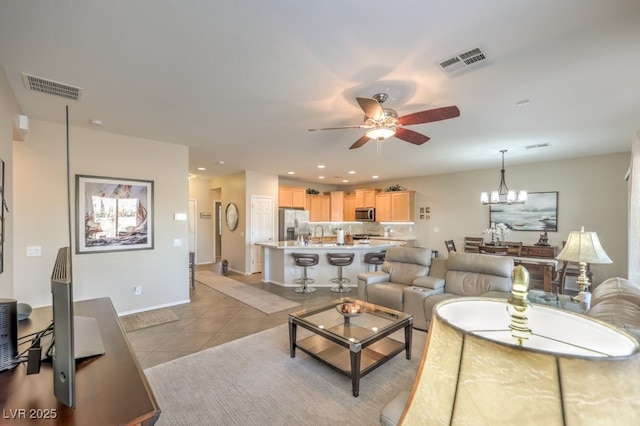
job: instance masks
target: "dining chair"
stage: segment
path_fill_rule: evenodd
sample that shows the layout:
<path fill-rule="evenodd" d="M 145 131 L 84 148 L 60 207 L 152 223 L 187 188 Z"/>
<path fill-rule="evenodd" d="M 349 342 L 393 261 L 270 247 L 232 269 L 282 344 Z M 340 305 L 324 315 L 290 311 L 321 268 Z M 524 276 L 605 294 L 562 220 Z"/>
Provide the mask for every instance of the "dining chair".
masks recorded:
<path fill-rule="evenodd" d="M 456 248 L 453 240 L 445 240 L 445 245 L 447 249 L 448 252 L 456 252 Z"/>
<path fill-rule="evenodd" d="M 476 253 L 480 253 L 480 248 L 484 243 L 484 238 L 482 237 L 465 237 L 464 240 L 465 248 L 464 252 Z"/>

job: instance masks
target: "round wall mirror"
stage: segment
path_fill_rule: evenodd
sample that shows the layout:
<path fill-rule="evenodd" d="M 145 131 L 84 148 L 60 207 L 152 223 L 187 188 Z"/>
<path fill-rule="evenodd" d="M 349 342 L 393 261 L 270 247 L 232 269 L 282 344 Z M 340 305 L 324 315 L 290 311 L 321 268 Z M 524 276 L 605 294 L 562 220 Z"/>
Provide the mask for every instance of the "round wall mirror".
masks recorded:
<path fill-rule="evenodd" d="M 227 205 L 226 212 L 226 221 L 227 225 L 230 230 L 234 230 L 237 226 L 239 217 L 239 215 L 237 207 L 234 203 L 230 203 Z"/>

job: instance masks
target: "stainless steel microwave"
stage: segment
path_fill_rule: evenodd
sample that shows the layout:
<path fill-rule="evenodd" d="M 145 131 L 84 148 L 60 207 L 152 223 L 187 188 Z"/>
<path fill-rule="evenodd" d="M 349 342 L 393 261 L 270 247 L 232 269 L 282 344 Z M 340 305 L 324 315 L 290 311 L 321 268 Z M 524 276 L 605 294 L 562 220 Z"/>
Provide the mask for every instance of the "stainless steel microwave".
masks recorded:
<path fill-rule="evenodd" d="M 355 220 L 357 221 L 368 222 L 374 222 L 375 220 L 375 208 L 371 207 L 367 207 L 363 208 L 356 208 L 355 215 Z"/>

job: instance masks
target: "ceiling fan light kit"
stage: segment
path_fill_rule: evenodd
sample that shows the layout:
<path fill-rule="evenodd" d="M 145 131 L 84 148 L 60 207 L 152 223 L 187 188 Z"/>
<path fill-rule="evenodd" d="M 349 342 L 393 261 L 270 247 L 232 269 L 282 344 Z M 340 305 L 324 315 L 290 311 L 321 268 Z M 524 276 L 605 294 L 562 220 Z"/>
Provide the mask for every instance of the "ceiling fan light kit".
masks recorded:
<path fill-rule="evenodd" d="M 505 178 L 504 157 L 504 153 L 508 151 L 504 149 L 500 151 L 502 155 L 502 163 L 500 184 L 499 185 L 498 190 L 489 192 L 481 192 L 481 202 L 483 205 L 502 204 L 522 204 L 526 202 L 528 197 L 527 195 L 527 191 L 523 190 L 518 191 L 516 190 L 509 190 L 506 184 Z"/>
<path fill-rule="evenodd" d="M 399 117 L 396 111 L 390 108 L 383 108 L 382 104 L 388 99 L 387 93 L 379 93 L 370 98 L 363 98 L 357 97 L 356 100 L 365 114 L 363 125 L 359 125 L 313 129 L 309 131 L 355 128 L 365 129 L 365 134 L 351 145 L 350 149 L 359 148 L 371 139 L 380 141 L 393 136 L 397 138 L 416 145 L 421 145 L 428 141 L 429 137 L 403 127 L 409 125 L 421 124 L 453 118 L 460 115 L 459 109 L 455 106 L 443 107 L 419 112 Z"/>

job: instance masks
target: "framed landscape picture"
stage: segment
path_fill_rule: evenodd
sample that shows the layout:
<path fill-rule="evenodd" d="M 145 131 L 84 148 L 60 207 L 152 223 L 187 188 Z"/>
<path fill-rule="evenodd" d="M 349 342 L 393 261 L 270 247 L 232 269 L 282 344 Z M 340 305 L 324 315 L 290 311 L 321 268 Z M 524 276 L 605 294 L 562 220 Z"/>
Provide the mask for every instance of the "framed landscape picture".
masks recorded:
<path fill-rule="evenodd" d="M 77 219 L 76 246 L 76 254 L 130 250 L 153 249 L 153 181 L 91 176 L 76 175 L 76 215 Z"/>
<path fill-rule="evenodd" d="M 501 205 L 490 205 L 490 224 L 504 223 L 510 229 L 516 231 L 542 231 L 557 232 L 558 192 L 534 192 L 528 194 L 527 202 L 523 204 Z"/>

